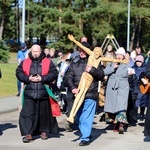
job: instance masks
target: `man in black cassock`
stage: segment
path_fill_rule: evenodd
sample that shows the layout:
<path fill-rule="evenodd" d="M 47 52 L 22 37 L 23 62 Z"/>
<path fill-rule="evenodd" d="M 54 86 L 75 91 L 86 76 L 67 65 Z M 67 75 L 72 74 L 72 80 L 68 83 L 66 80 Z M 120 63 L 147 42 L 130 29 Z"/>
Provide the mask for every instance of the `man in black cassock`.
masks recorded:
<path fill-rule="evenodd" d="M 17 77 L 19 81 L 23 82 L 25 86 L 23 92 L 24 100 L 22 109 L 20 113 L 19 120 L 19 125 L 21 134 L 23 137 L 23 141 L 24 143 L 28 143 L 32 140 L 34 135 L 40 135 L 41 139 L 45 140 L 47 139 L 49 134 L 52 133 L 58 133 L 58 125 L 55 117 L 52 116 L 52 113 L 50 105 L 49 96 L 44 85 L 45 84 L 49 84 L 55 80 L 57 79 L 57 75 L 58 73 L 56 68 L 52 61 L 50 60 L 49 68 L 48 69 L 48 73 L 43 75 L 42 73 L 43 69 L 42 67 L 43 67 L 49 64 L 42 64 L 42 60 L 45 59 L 45 55 L 42 51 L 39 45 L 33 45 L 29 54 L 29 59 L 31 63 L 30 66 L 28 64 L 24 65 L 23 64 L 25 60 L 20 64 L 16 70 L 16 77 Z M 27 70 L 28 66 L 29 70 L 28 74 L 23 70 Z"/>

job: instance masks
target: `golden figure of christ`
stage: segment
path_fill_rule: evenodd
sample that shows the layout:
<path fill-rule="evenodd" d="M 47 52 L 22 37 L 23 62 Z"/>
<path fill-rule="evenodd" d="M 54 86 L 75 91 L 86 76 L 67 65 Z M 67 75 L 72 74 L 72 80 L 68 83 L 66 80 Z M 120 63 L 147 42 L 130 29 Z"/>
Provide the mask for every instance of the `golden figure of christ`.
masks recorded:
<path fill-rule="evenodd" d="M 82 104 L 85 98 L 86 93 L 91 85 L 93 81 L 93 79 L 92 75 L 87 72 L 83 72 L 81 77 L 80 80 L 78 88 L 78 93 L 77 93 L 69 116 L 66 120 L 72 123 L 74 122 L 74 118 L 78 110 Z M 72 42 L 73 42 L 79 47 L 86 52 L 89 56 L 87 64 L 87 66 L 92 66 L 96 68 L 98 67 L 100 62 L 109 62 L 124 63 L 128 63 L 128 61 L 126 60 L 120 60 L 111 58 L 103 57 L 103 55 L 101 47 L 95 47 L 93 51 L 92 51 L 88 48 L 84 46 L 79 42 L 75 40 L 74 36 L 69 34 L 68 37 Z"/>

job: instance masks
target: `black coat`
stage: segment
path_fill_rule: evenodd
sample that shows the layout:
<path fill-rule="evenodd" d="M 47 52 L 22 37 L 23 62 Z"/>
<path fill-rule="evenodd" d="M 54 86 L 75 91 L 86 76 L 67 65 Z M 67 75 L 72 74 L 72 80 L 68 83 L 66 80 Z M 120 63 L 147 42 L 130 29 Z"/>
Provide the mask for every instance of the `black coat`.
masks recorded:
<path fill-rule="evenodd" d="M 25 85 L 24 96 L 25 98 L 40 99 L 44 99 L 49 97 L 44 85 L 45 84 L 50 84 L 50 82 L 52 82 L 57 79 L 58 72 L 55 66 L 51 60 L 51 62 L 49 67 L 49 71 L 48 74 L 43 76 L 42 73 L 42 67 L 41 62 L 44 57 L 45 57 L 44 53 L 40 53 L 42 54 L 37 58 L 36 59 L 32 57 L 31 53 L 30 52 L 29 56 L 32 61 L 29 74 L 29 76 L 28 75 L 25 74 L 23 70 L 23 62 L 20 64 L 16 70 L 16 77 L 17 77 L 19 81 L 23 82 Z M 29 81 L 29 77 L 30 75 L 35 75 L 33 74 L 38 74 L 42 77 L 42 81 L 37 83 Z"/>
<path fill-rule="evenodd" d="M 149 93 L 149 97 L 148 104 L 146 114 L 145 120 L 144 131 L 144 136 L 150 136 L 150 95 Z M 146 67 L 146 72 L 144 72 L 141 76 L 141 78 L 145 77 L 149 79 L 150 81 L 150 61 L 148 61 L 148 63 Z"/>
<path fill-rule="evenodd" d="M 87 64 L 88 58 L 81 59 L 81 58 L 76 62 L 72 62 L 69 67 L 67 74 L 67 79 L 68 79 L 67 84 L 68 90 L 70 91 L 69 95 L 67 95 L 68 100 L 73 98 L 71 93 L 72 89 L 77 88 L 79 84 L 82 73 L 84 72 Z M 92 99 L 97 100 L 98 98 L 98 81 L 103 79 L 104 77 L 104 73 L 102 67 L 103 69 L 102 65 L 99 65 L 98 68 L 92 67 L 91 71 L 89 72 L 93 77 L 94 79 L 89 89 L 86 94 L 85 99 L 89 98 Z"/>

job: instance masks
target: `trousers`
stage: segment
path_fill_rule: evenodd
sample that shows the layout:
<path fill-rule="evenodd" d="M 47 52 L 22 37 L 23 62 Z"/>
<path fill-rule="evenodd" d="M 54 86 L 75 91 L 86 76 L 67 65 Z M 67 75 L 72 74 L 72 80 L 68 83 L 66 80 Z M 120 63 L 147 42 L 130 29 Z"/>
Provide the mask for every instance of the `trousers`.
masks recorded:
<path fill-rule="evenodd" d="M 81 133 L 80 141 L 81 139 L 81 141 L 86 140 L 84 141 L 89 141 L 90 139 L 92 128 L 94 117 L 96 109 L 96 100 L 90 99 L 85 99 L 77 114 L 79 118 L 78 119 L 79 123 L 78 121 L 79 125 L 79 129 Z"/>

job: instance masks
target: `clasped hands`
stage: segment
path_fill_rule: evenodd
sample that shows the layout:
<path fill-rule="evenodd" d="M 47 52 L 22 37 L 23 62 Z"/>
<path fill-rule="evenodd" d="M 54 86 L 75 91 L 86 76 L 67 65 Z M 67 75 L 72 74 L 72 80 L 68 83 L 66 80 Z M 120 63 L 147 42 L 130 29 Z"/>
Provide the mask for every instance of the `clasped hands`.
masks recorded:
<path fill-rule="evenodd" d="M 36 76 L 32 75 L 30 75 L 29 80 L 33 82 L 40 82 L 42 79 L 40 75 L 38 73 Z"/>

